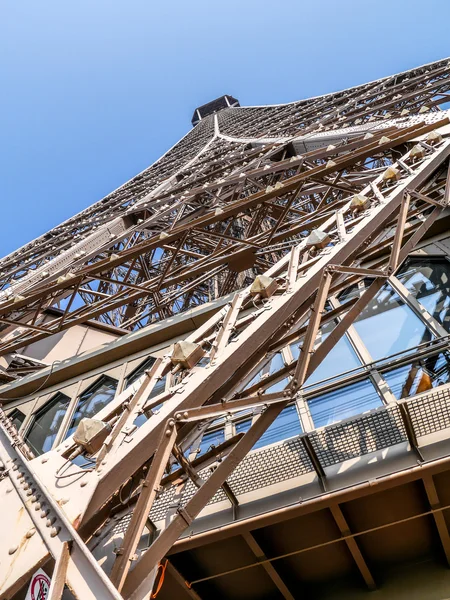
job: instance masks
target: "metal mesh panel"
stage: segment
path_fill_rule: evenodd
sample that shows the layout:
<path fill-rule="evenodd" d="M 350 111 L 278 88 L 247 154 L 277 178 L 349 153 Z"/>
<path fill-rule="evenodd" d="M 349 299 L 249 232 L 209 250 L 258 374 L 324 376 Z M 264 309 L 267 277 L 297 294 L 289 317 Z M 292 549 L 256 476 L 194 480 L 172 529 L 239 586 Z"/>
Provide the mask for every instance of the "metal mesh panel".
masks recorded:
<path fill-rule="evenodd" d="M 126 532 L 129 526 L 132 517 L 132 513 L 130 513 L 125 515 L 116 523 L 112 529 L 112 533 L 115 535 L 122 534 L 123 536 Z"/>
<path fill-rule="evenodd" d="M 228 482 L 235 494 L 239 495 L 259 488 L 264 487 L 302 475 L 314 469 L 304 449 L 299 437 L 285 441 L 281 444 L 256 451 L 246 457 L 230 476 Z"/>
<path fill-rule="evenodd" d="M 304 449 L 299 437 L 285 441 L 281 444 L 255 451 L 247 455 L 227 480 L 234 493 L 239 495 L 296 477 L 312 471 L 313 467 Z M 156 500 L 150 514 L 151 520 L 158 521 L 163 519 L 174 498 L 175 488 L 171 487 Z M 194 495 L 196 488 L 192 482 L 188 481 L 182 495 L 181 504 L 185 505 Z M 220 501 L 226 500 L 226 496 L 222 489 L 219 489 L 208 504 L 213 504 Z M 205 481 L 211 474 L 211 470 L 208 468 L 198 472 Z"/>
<path fill-rule="evenodd" d="M 407 439 L 404 427 L 401 418 L 399 408 L 395 406 L 378 410 L 345 422 L 335 424 L 309 434 L 310 440 L 322 466 L 326 467 L 400 443 Z"/>
<path fill-rule="evenodd" d="M 324 468 L 407 441 L 406 433 L 398 405 L 393 405 L 379 409 L 343 422 L 333 424 L 308 434 L 310 440 L 320 462 Z M 313 470 L 313 466 L 301 442 L 301 435 L 276 445 L 255 451 L 247 455 L 227 480 L 232 490 L 237 496 L 294 478 Z M 409 412 L 417 436 L 421 436 L 450 427 L 450 387 L 434 390 L 426 395 L 408 401 Z M 171 487 L 155 502 L 150 517 L 156 521 L 163 519 L 170 505 L 174 503 L 175 489 Z M 180 500 L 181 505 L 185 505 L 197 490 L 190 480 L 186 485 Z M 213 504 L 226 499 L 225 493 L 220 488 L 208 504 Z M 206 481 L 212 472 L 209 467 L 198 473 Z"/>
<path fill-rule="evenodd" d="M 450 388 L 446 388 L 433 390 L 431 393 L 409 401 L 408 404 L 409 411 L 416 435 L 421 436 L 439 431 L 446 428 L 450 427 Z"/>

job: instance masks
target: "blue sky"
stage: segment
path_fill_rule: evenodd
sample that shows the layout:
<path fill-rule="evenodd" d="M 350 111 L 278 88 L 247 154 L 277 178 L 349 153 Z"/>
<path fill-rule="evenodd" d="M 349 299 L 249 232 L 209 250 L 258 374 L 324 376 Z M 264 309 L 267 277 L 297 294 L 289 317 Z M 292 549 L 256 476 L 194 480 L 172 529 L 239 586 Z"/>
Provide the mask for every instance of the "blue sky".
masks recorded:
<path fill-rule="evenodd" d="M 350 0 L 288 1 L 269 2 L 250 0 L 214 2 L 203 0 L 156 2 L 149 0 L 0 0 L 0 128 L 1 132 L 0 161 L 1 222 L 0 255 L 8 253 L 96 201 L 153 162 L 189 130 L 193 108 L 225 93 L 236 96 L 242 105 L 287 102 L 348 87 L 450 55 L 448 31 L 450 4 L 447 0 L 409 0 L 364 2 Z"/>

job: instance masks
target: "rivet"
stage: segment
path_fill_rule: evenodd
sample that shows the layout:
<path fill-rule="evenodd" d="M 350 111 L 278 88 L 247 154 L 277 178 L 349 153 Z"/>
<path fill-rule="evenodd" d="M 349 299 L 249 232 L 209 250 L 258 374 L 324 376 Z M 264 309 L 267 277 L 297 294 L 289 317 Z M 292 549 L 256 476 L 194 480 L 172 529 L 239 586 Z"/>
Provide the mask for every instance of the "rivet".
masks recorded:
<path fill-rule="evenodd" d="M 42 506 L 40 502 L 38 502 L 35 506 L 35 510 L 37 511 L 41 509 L 41 505 Z"/>
<path fill-rule="evenodd" d="M 49 513 L 49 509 L 45 509 L 43 510 L 42 510 L 40 514 L 41 518 L 45 518 Z"/>
<path fill-rule="evenodd" d="M 82 481 L 80 484 L 80 487 L 84 487 L 88 484 L 87 483 L 86 481 Z"/>
<path fill-rule="evenodd" d="M 51 518 L 47 519 L 46 523 L 46 527 L 51 527 L 49 526 L 53 525 L 56 520 L 56 518 L 54 517 L 49 517 Z"/>
<path fill-rule="evenodd" d="M 49 460 L 47 459 L 49 458 L 45 457 L 41 459 L 41 463 L 45 463 Z"/>
<path fill-rule="evenodd" d="M 8 488 L 6 491 L 6 493 L 10 493 L 14 490 L 12 488 Z"/>
<path fill-rule="evenodd" d="M 13 546 L 15 547 L 11 547 L 8 552 L 10 556 L 11 555 L 13 554 L 17 551 L 18 547 L 19 546 Z"/>
<path fill-rule="evenodd" d="M 36 530 L 37 529 L 33 528 L 29 530 L 26 534 L 26 538 L 28 539 L 30 538 L 35 534 Z"/>
<path fill-rule="evenodd" d="M 51 529 L 50 536 L 52 537 L 56 537 L 60 531 L 61 529 L 62 528 L 58 526 Z"/>

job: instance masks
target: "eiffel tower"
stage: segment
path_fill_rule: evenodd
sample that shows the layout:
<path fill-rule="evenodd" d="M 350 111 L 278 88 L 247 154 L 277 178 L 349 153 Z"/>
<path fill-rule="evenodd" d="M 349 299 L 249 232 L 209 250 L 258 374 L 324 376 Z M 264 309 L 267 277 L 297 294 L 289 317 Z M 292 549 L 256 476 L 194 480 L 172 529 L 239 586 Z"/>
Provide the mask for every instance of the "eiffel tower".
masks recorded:
<path fill-rule="evenodd" d="M 106 197 L 0 261 L 0 399 L 0 503 L 5 519 L 0 551 L 0 597 L 10 600 L 33 596 L 34 577 L 40 568 L 51 581 L 48 599 L 326 598 L 362 597 L 375 588 L 387 599 L 391 583 L 433 592 L 440 563 L 450 563 L 450 539 L 445 514 L 450 476 L 450 358 L 447 354 L 450 319 L 449 120 L 450 62 L 446 59 L 339 92 L 280 105 L 246 107 L 227 94 L 194 110 L 191 130 L 158 161 Z M 384 575 L 393 566 L 439 555 L 432 567 Z M 443 571 L 443 588 L 450 597 L 450 576 Z M 409 572 L 420 578 L 413 586 Z"/>

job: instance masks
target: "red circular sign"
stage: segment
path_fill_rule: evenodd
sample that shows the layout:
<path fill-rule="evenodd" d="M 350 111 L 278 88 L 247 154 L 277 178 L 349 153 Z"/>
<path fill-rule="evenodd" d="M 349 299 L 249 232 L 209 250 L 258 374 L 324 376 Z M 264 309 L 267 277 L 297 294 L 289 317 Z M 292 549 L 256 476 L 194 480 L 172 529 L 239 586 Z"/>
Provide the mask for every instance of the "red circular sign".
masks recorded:
<path fill-rule="evenodd" d="M 40 574 L 36 574 L 33 578 L 30 586 L 31 600 L 46 600 L 48 595 L 50 582 L 47 576 Z"/>

